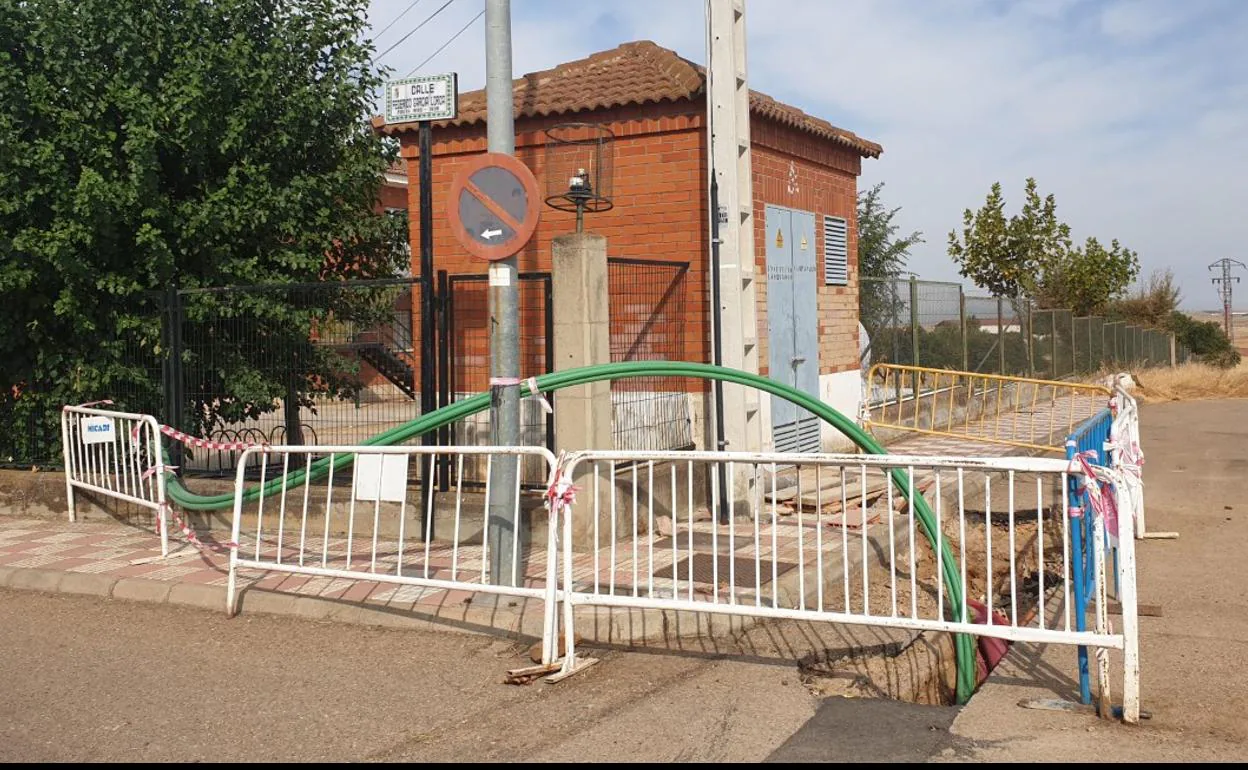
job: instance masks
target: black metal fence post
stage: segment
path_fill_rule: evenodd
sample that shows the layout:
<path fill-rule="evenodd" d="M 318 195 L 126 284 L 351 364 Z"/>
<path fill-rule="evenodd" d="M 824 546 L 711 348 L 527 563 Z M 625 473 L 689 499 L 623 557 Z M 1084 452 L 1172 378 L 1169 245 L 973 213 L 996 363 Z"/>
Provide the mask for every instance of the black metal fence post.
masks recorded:
<path fill-rule="evenodd" d="M 437 316 L 438 341 L 437 348 L 438 361 L 437 366 L 438 381 L 437 408 L 445 408 L 451 403 L 450 384 L 450 366 L 449 307 L 449 276 L 446 270 L 437 271 L 437 293 L 434 305 Z M 450 491 L 451 458 L 448 453 L 441 456 L 441 469 L 439 481 L 439 490 L 443 492 Z M 450 446 L 450 427 L 445 425 L 438 430 L 438 443 L 442 446 Z"/>
<path fill-rule="evenodd" d="M 419 133 L 419 181 L 421 336 L 419 362 L 420 409 L 422 416 L 436 410 L 436 367 L 435 312 L 433 256 L 432 171 L 432 127 L 430 121 L 421 121 Z M 423 535 L 425 542 L 433 537 L 434 520 L 433 511 L 435 456 L 426 455 L 421 471 L 425 521 Z M 437 446 L 437 433 L 426 433 L 421 439 L 424 447 Z"/>
<path fill-rule="evenodd" d="M 166 290 L 165 303 L 165 312 L 162 316 L 165 354 L 162 364 L 162 389 L 164 393 L 164 422 L 178 431 L 184 430 L 183 414 L 185 407 L 184 395 L 183 348 L 182 330 L 183 318 L 182 295 L 175 285 Z M 177 468 L 178 475 L 182 475 L 183 457 L 183 446 L 177 442 L 171 442 L 169 462 Z"/>

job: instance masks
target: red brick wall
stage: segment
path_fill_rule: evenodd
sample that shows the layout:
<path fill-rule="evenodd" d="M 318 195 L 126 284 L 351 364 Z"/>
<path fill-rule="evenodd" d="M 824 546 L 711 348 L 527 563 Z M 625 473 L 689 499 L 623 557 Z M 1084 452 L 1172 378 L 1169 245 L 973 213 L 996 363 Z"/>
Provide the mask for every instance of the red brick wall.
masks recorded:
<path fill-rule="evenodd" d="M 408 194 L 408 186 L 402 185 L 395 185 L 387 182 L 382 188 L 380 198 L 380 204 L 383 209 L 405 209 L 409 207 Z"/>
<path fill-rule="evenodd" d="M 862 160 L 855 150 L 831 145 L 788 127 L 755 119 L 751 121 L 757 288 L 756 292 L 760 369 L 766 373 L 768 366 L 766 283 L 766 235 L 765 206 L 774 205 L 815 213 L 816 269 L 820 355 L 819 374 L 830 374 L 858 368 L 858 283 L 856 227 L 856 185 Z M 825 215 L 845 218 L 849 224 L 849 282 L 845 287 L 824 286 L 822 220 Z"/>
<path fill-rule="evenodd" d="M 565 121 L 592 120 L 605 123 L 615 132 L 613 211 L 587 215 L 585 228 L 608 237 L 608 256 L 689 262 L 690 268 L 683 282 L 685 318 L 683 360 L 710 361 L 709 298 L 705 135 L 702 129 L 703 104 L 684 102 L 622 108 L 587 116 L 517 120 L 516 155 L 532 169 L 545 192 L 543 128 Z M 752 124 L 760 360 L 763 371 L 767 371 L 764 205 L 772 204 L 813 212 L 816 218 L 821 374 L 843 371 L 857 367 L 856 179 L 862 162 L 856 151 L 771 122 L 754 119 Z M 466 254 L 451 232 L 446 209 L 452 179 L 464 160 L 487 150 L 484 125 L 436 129 L 434 135 L 434 261 L 437 269 L 460 275 L 484 275 L 488 264 Z M 823 287 L 822 217 L 825 213 L 849 220 L 850 242 L 849 286 Z M 519 255 L 520 272 L 549 271 L 552 238 L 575 229 L 575 215 L 544 207 L 535 237 Z M 414 274 L 419 268 L 419 193 L 416 136 L 414 132 L 401 134 L 402 155 L 408 159 L 408 199 Z M 457 342 L 475 367 L 488 369 L 488 331 L 485 311 L 474 322 L 462 321 L 456 331 Z M 544 372 L 544 332 L 540 311 L 522 317 L 521 342 L 531 348 L 524 357 L 524 376 Z M 482 376 L 458 377 L 454 389 L 474 391 L 487 387 Z M 796 193 L 788 193 L 790 162 L 797 173 Z M 628 349 L 628 341 L 613 339 L 613 348 Z M 612 286 L 613 309 L 616 305 L 621 286 Z M 412 322 L 419 329 L 418 306 Z"/>
<path fill-rule="evenodd" d="M 615 134 L 612 196 L 615 206 L 611 211 L 586 215 L 586 229 L 608 237 L 608 256 L 690 263 L 682 285 L 686 323 L 681 335 L 685 347 L 674 355 L 681 360 L 710 361 L 706 262 L 706 204 L 701 193 L 705 187 L 706 171 L 699 108 L 687 103 L 624 108 L 593 116 L 594 120 L 607 123 Z M 465 253 L 451 231 L 446 209 L 453 177 L 465 160 L 486 150 L 484 125 L 438 129 L 434 135 L 434 261 L 437 268 L 455 275 L 482 275 L 489 265 Z M 520 272 L 549 272 L 553 237 L 575 231 L 575 214 L 544 207 L 534 238 L 519 255 Z M 516 155 L 532 169 L 545 194 L 545 148 L 542 128 L 580 118 L 517 120 Z M 535 349 L 524 357 L 524 376 L 545 372 L 544 356 L 536 351 L 545 343 L 540 301 L 522 299 L 522 307 L 536 308 L 521 319 L 521 343 Z M 409 211 L 414 272 L 418 271 L 420 227 L 417 149 L 415 135 L 401 135 L 402 153 L 409 161 Z M 488 333 L 485 312 L 474 324 L 462 323 L 456 330 L 457 341 L 475 371 L 488 369 Z M 463 391 L 482 390 L 487 384 L 482 376 L 458 377 L 454 388 Z M 614 347 L 624 350 L 632 348 L 628 341 L 613 339 Z M 613 285 L 611 291 L 616 298 L 630 287 Z"/>

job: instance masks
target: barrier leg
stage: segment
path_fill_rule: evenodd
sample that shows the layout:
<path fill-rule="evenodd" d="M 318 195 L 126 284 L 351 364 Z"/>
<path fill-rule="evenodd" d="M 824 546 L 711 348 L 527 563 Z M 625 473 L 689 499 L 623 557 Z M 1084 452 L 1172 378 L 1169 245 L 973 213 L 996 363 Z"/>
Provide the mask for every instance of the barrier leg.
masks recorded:
<path fill-rule="evenodd" d="M 1082 632 L 1087 630 L 1086 618 L 1087 600 L 1085 589 L 1085 546 L 1083 529 L 1086 521 L 1086 514 L 1082 514 L 1072 522 L 1070 529 L 1071 549 L 1071 562 L 1076 630 Z M 1091 697 L 1088 652 L 1087 647 L 1082 645 L 1077 648 L 1077 662 L 1081 703 L 1091 704 Z M 1077 490 L 1078 480 L 1070 479 L 1069 497 L 1071 510 L 1082 509 L 1083 500 L 1081 495 Z"/>
<path fill-rule="evenodd" d="M 236 545 L 230 549 L 227 586 L 226 607 L 227 617 L 234 617 L 237 611 L 237 571 L 238 549 L 237 545 L 240 541 L 242 516 L 244 482 L 246 470 L 247 451 L 240 456 L 236 475 L 231 536 L 231 543 Z M 326 522 L 328 527 L 329 509 L 327 505 L 326 514 Z M 260 534 L 257 530 L 256 536 L 259 543 Z M 262 458 L 266 463 L 268 458 Z"/>
<path fill-rule="evenodd" d="M 1124 665 L 1123 700 L 1122 721 L 1133 724 L 1140 719 L 1140 696 L 1139 633 L 1134 542 L 1135 534 L 1133 530 L 1134 522 L 1130 515 L 1120 518 L 1119 525 L 1120 560 L 1118 566 L 1120 574 L 1120 600 L 1122 612 L 1122 630 L 1124 641 L 1123 661 Z"/>
<path fill-rule="evenodd" d="M 558 506 L 552 502 L 549 513 L 548 529 L 546 579 L 543 624 L 543 630 L 541 664 L 549 665 L 557 658 L 558 620 L 557 608 L 558 594 L 558 541 L 557 534 L 562 516 Z"/>
<path fill-rule="evenodd" d="M 1093 514 L 1091 540 L 1093 546 L 1091 550 L 1092 560 L 1090 573 L 1094 579 L 1096 624 L 1094 629 L 1099 633 L 1106 634 L 1110 632 L 1108 617 L 1108 602 L 1107 593 L 1108 583 L 1106 571 L 1107 567 L 1104 550 L 1106 535 L 1103 518 Z M 1112 718 L 1109 649 L 1101 647 L 1096 650 L 1098 674 L 1098 712 L 1101 717 L 1107 719 Z"/>
<path fill-rule="evenodd" d="M 75 496 L 72 481 L 74 472 L 73 459 L 69 441 L 69 412 L 62 411 L 62 440 L 64 471 L 69 522 L 76 522 Z"/>

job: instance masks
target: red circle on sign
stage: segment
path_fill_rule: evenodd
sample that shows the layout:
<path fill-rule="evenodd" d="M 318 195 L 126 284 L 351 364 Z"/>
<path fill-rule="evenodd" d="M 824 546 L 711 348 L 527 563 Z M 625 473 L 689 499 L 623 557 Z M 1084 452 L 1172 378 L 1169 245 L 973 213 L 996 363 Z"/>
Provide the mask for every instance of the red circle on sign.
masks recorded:
<path fill-rule="evenodd" d="M 467 161 L 454 176 L 447 205 L 449 218 L 456 238 L 469 253 L 483 260 L 496 261 L 508 258 L 522 249 L 531 238 L 538 224 L 541 200 L 537 180 L 529 168 L 514 156 L 497 153 L 486 153 Z"/>

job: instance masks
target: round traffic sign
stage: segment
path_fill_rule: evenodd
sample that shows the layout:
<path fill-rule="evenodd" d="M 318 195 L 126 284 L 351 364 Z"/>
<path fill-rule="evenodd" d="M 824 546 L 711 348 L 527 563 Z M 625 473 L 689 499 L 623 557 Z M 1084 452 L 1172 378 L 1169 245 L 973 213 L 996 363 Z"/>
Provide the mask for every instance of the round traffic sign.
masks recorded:
<path fill-rule="evenodd" d="M 489 261 L 501 260 L 516 254 L 531 238 L 538 223 L 541 201 L 536 178 L 526 165 L 513 156 L 497 153 L 486 153 L 469 161 L 457 172 L 452 183 L 448 206 L 453 232 L 463 247 L 474 256 Z"/>

